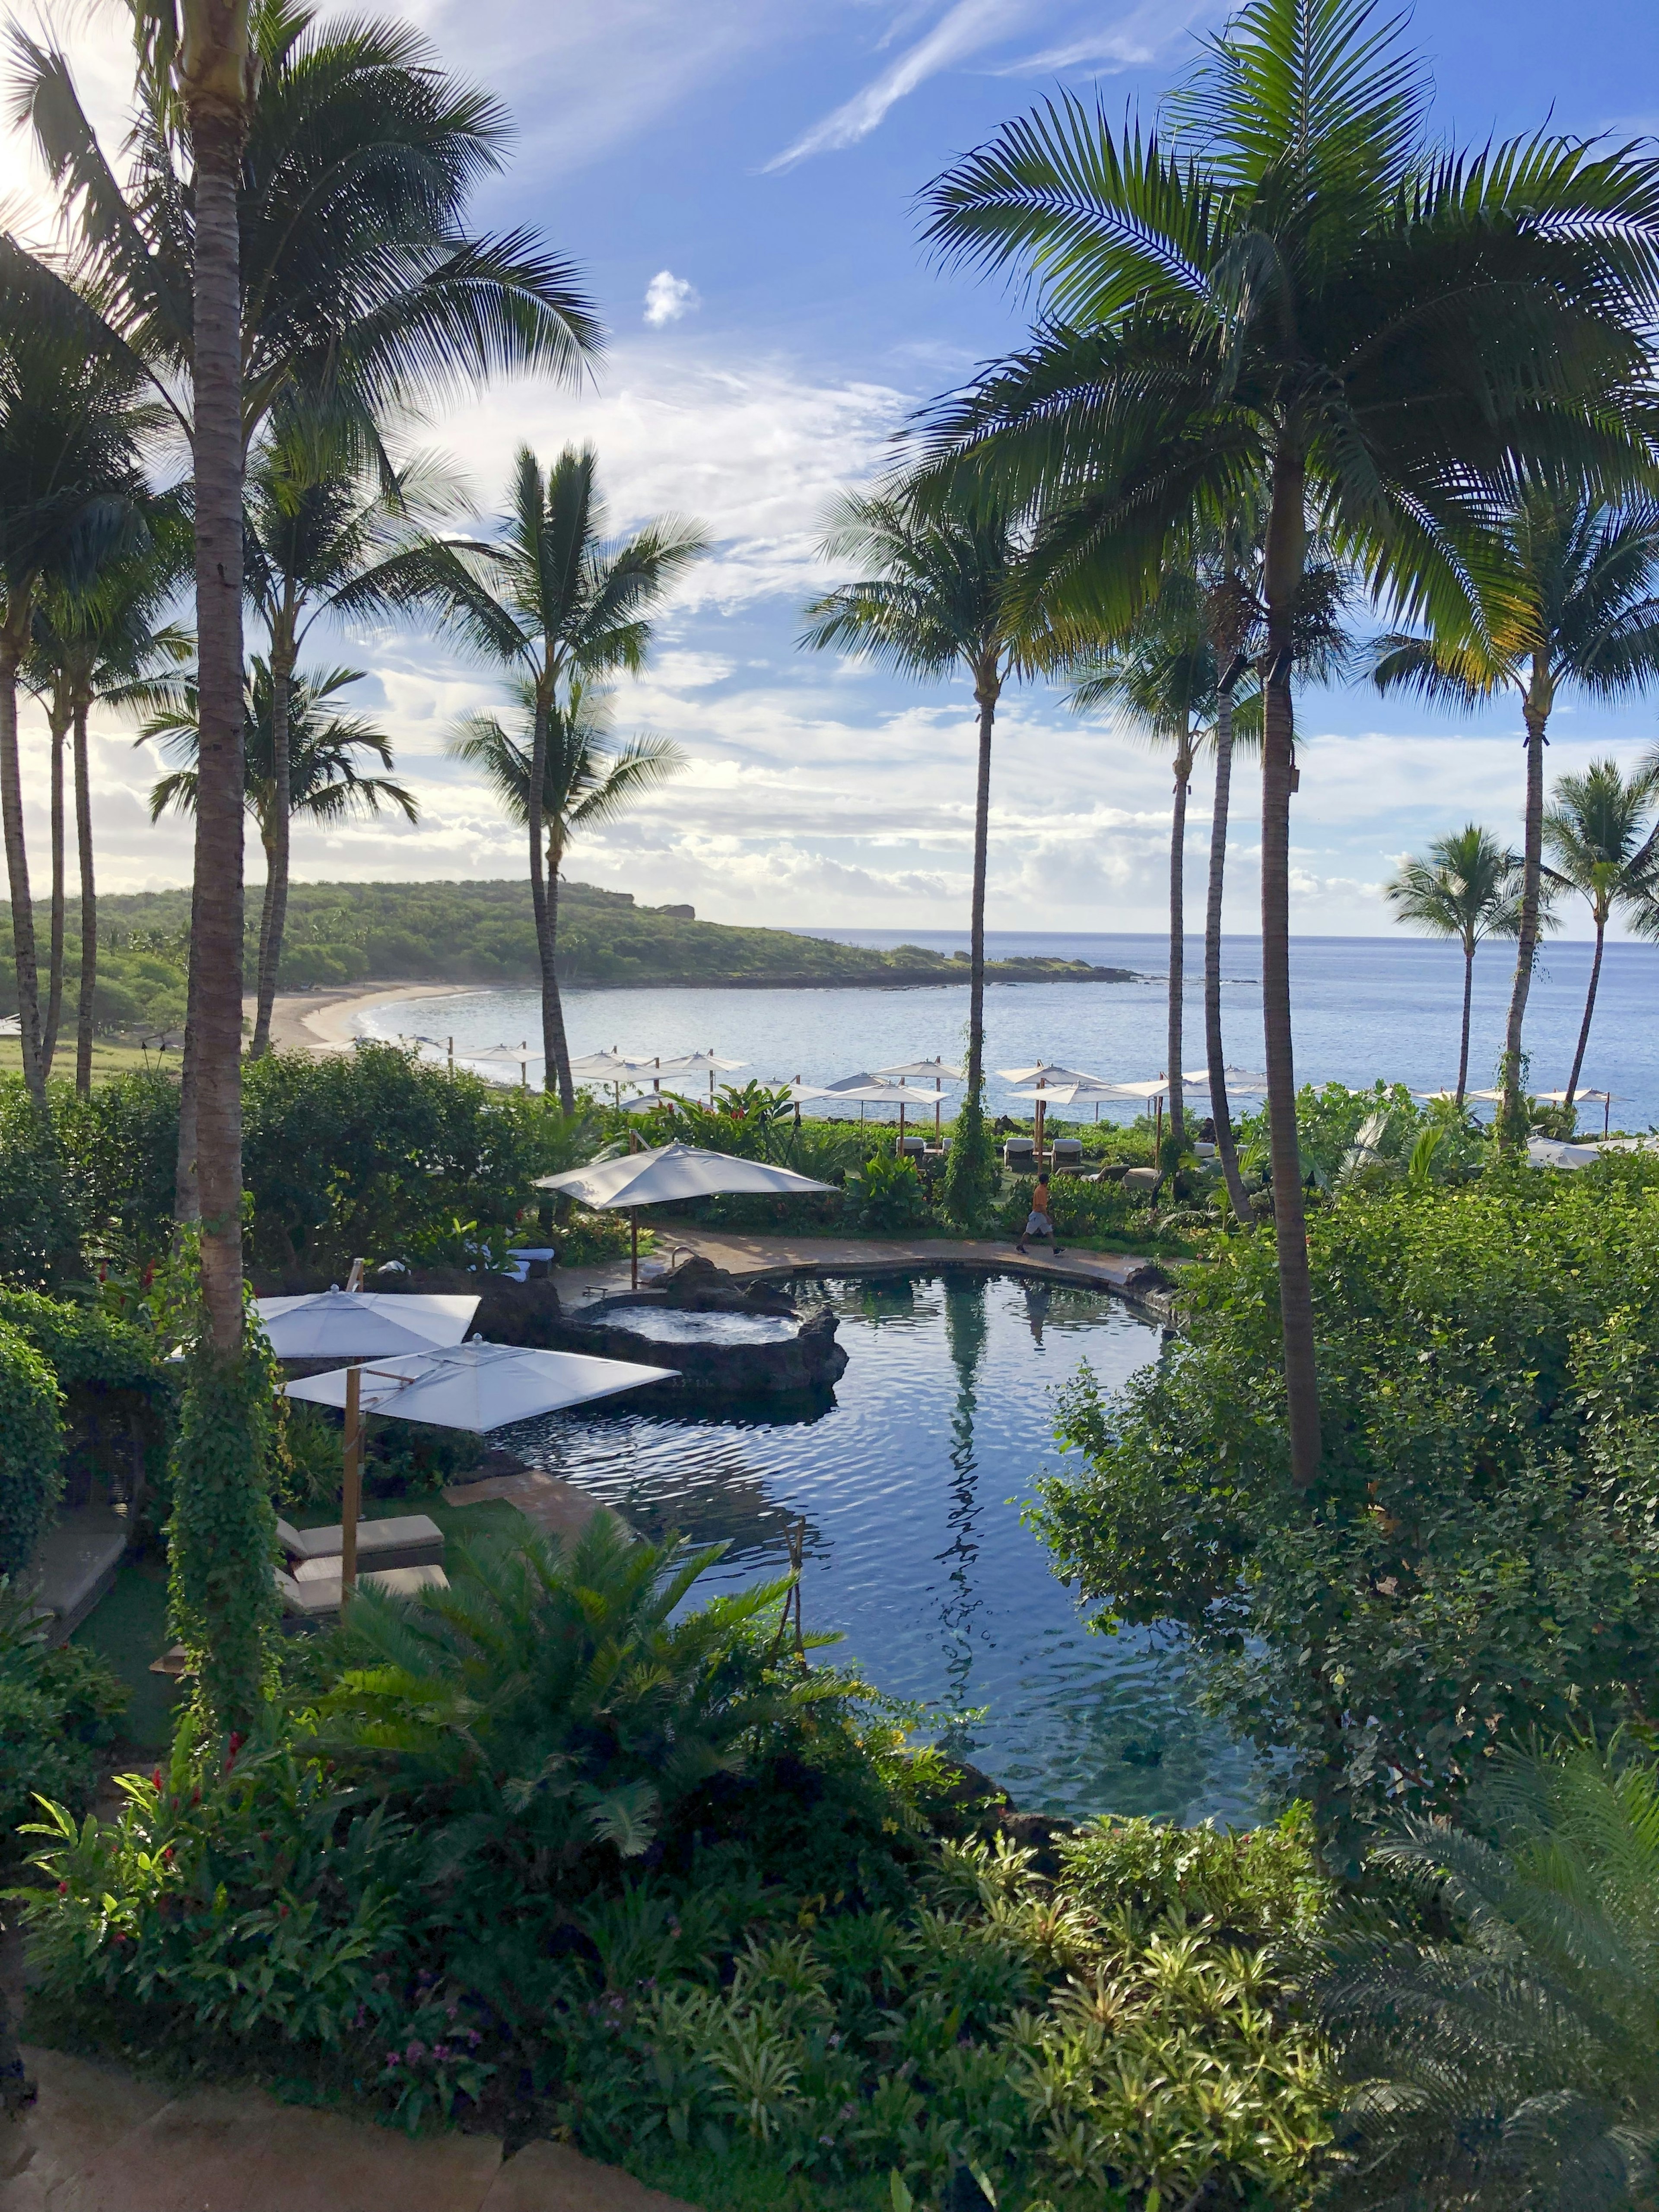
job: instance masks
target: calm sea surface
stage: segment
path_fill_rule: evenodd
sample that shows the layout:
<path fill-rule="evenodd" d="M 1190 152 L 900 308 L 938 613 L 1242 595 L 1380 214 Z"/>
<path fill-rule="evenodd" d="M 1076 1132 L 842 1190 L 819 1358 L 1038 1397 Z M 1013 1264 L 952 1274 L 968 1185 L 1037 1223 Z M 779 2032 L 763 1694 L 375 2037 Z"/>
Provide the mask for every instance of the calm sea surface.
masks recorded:
<path fill-rule="evenodd" d="M 1052 1394 L 1086 1359 L 1109 1386 L 1158 1355 L 1159 1334 L 1102 1292 L 951 1275 L 794 1285 L 799 1299 L 831 1301 L 850 1362 L 829 1407 L 813 1418 L 781 1419 L 763 1408 L 692 1419 L 617 1408 L 546 1417 L 499 1432 L 510 1449 L 605 1498 L 643 1529 L 731 1545 L 714 1582 L 744 1583 L 787 1569 L 787 1532 L 802 1517 L 807 1527 L 802 1602 L 808 1627 L 842 1632 L 841 1650 L 890 1694 L 925 1703 L 939 1719 L 979 1707 L 984 1716 L 945 1732 L 947 1741 L 1002 1780 L 1024 1806 L 1074 1814 L 1106 1810 L 1249 1822 L 1258 1806 L 1251 1759 L 1192 1710 L 1179 1646 L 1152 1632 L 1091 1634 L 1019 1513 L 1042 1468 L 1054 1465 Z"/>
<path fill-rule="evenodd" d="M 573 1053 L 607 1047 L 665 1057 L 701 1048 L 743 1062 L 754 1078 L 817 1082 L 935 1054 L 960 1062 L 966 988 L 780 990 L 671 989 L 570 991 L 565 1003 Z M 1428 1091 L 1455 1079 L 1462 957 L 1455 947 L 1402 935 L 1389 938 L 1296 939 L 1292 957 L 1297 1073 L 1302 1080 L 1368 1084 L 1378 1076 Z M 990 1069 L 1052 1060 L 1121 1082 L 1155 1077 L 1164 1071 L 1165 941 L 1150 935 L 989 933 L 992 955 L 1057 954 L 1137 970 L 1146 981 L 1122 985 L 993 985 L 987 993 Z M 1659 1120 L 1659 946 L 1621 942 L 1608 945 L 1583 1085 L 1616 1093 L 1615 1124 L 1644 1130 Z M 458 1056 L 538 1035 L 539 1018 L 533 992 L 486 990 L 397 1002 L 357 1018 L 363 1035 L 454 1037 Z M 1565 1085 L 1581 1017 L 1592 948 L 1584 943 L 1548 945 L 1533 985 L 1527 1025 L 1533 1087 L 1548 1091 Z M 1224 941 L 1224 1029 L 1230 1061 L 1259 1070 L 1263 1058 L 1258 941 L 1243 937 Z M 1477 957 L 1470 1080 L 1477 1088 L 1492 1084 L 1510 990 L 1510 966 L 1500 945 Z M 1201 941 L 1188 945 L 1187 1066 L 1202 1064 Z M 950 933 L 842 931 L 842 940 L 886 946 L 910 940 L 953 951 L 966 939 Z M 992 1077 L 990 1103 L 1003 1109 L 1011 1086 Z"/>

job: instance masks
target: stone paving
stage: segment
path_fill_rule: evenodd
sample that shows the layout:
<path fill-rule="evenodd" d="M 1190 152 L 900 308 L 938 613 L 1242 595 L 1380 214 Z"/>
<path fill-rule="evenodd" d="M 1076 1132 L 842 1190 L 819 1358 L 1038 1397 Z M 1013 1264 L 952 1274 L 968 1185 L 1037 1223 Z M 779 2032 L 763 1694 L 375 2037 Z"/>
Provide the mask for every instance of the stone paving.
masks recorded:
<path fill-rule="evenodd" d="M 25 2046 L 25 2061 L 39 2085 L 39 2101 L 14 2123 L 0 2118 L 0 2205 L 5 2212 L 691 2212 L 690 2208 L 560 2145 L 533 2142 L 507 2159 L 498 2138 L 455 2134 L 417 2139 L 339 2114 L 282 2104 L 257 2089 L 202 2088 L 181 2094 L 109 2064 Z"/>

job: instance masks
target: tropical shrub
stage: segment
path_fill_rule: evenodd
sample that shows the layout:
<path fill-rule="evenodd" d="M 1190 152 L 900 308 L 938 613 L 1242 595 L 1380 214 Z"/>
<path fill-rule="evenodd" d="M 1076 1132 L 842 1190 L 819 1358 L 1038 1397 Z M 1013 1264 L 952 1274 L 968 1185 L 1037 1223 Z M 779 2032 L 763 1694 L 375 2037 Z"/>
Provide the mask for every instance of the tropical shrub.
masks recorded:
<path fill-rule="evenodd" d="M 1659 1572 L 1659 1165 L 1632 1159 L 1570 1176 L 1495 1167 L 1474 1186 L 1393 1184 L 1340 1197 L 1318 1213 L 1310 1246 L 1323 1418 L 1323 1466 L 1310 1492 L 1291 1486 L 1279 1399 L 1279 1306 L 1270 1235 L 1236 1241 L 1186 1287 L 1186 1334 L 1110 1401 L 1085 1374 L 1063 1399 L 1059 1433 L 1080 1464 L 1042 1485 L 1038 1519 L 1060 1566 L 1112 1620 L 1180 1622 L 1200 1656 L 1207 1701 L 1240 1735 L 1285 1753 L 1339 1853 L 1354 1862 L 1366 1826 L 1389 1810 L 1451 1805 L 1508 1731 L 1531 1726 L 1612 1725 L 1652 1704 L 1659 1655 L 1650 1628 Z"/>
<path fill-rule="evenodd" d="M 79 1250 L 87 1224 L 86 1210 L 71 1166 L 50 1115 L 35 1108 L 21 1076 L 0 1078 L 0 1280 L 42 1290 L 82 1273 Z"/>
<path fill-rule="evenodd" d="M 27 1599 L 0 1583 L 0 1864 L 10 1862 L 19 1849 L 17 1829 L 34 1811 L 37 1793 L 79 1813 L 89 1803 L 97 1786 L 100 1750 L 113 1740 L 117 1721 L 127 1701 L 125 1690 L 97 1655 L 72 1644 L 52 1647 L 46 1644 Z"/>
<path fill-rule="evenodd" d="M 928 1212 L 925 1191 L 913 1164 L 887 1152 L 876 1152 L 847 1174 L 845 1183 L 845 1218 L 850 1226 L 880 1233 L 900 1234 L 927 1224 Z"/>
<path fill-rule="evenodd" d="M 580 1163 L 592 1150 L 592 1128 L 583 1115 L 564 1116 L 555 1097 L 496 1086 L 422 1062 L 412 1053 L 390 1045 L 361 1044 L 351 1054 L 320 1058 L 277 1053 L 250 1064 L 245 1084 L 244 1174 L 253 1205 L 253 1264 L 278 1274 L 298 1267 L 319 1279 L 331 1272 L 341 1280 L 356 1255 L 375 1263 L 449 1249 L 459 1224 L 481 1244 L 510 1243 L 514 1226 L 535 1201 L 534 1178 Z"/>
<path fill-rule="evenodd" d="M 1654 2069 L 1654 2021 L 1659 2015 L 1659 1774 L 1650 1753 L 1581 1740 L 1553 1753 L 1504 1751 L 1473 1805 L 1485 1834 L 1437 1819 L 1411 1818 L 1373 1853 L 1373 1867 L 1448 1932 L 1413 1942 L 1363 1929 L 1330 1945 L 1316 1993 L 1349 2095 L 1339 2132 L 1349 2163 L 1331 2199 L 1354 2212 L 1427 2203 L 1450 2212 L 1509 2212 L 1512 2206 L 1567 2205 L 1607 2212 L 1650 2202 L 1659 2151 L 1659 2083 Z"/>
<path fill-rule="evenodd" d="M 1050 1185 L 1051 1218 L 1061 1239 L 1134 1237 L 1144 1243 L 1153 1229 L 1150 1196 L 1145 1192 L 1126 1190 L 1119 1182 L 1095 1182 L 1063 1176 L 1054 1177 Z M 1034 1177 L 1027 1176 L 1012 1180 L 997 1211 L 996 1223 L 1005 1233 L 1013 1236 L 1023 1231 L 1030 1211 L 1035 1186 Z"/>
<path fill-rule="evenodd" d="M 60 1398 L 55 1378 L 44 1357 L 17 1328 L 0 1320 L 0 1577 L 15 1577 L 28 1563 L 41 1536 L 51 1523 L 62 1486 Z"/>

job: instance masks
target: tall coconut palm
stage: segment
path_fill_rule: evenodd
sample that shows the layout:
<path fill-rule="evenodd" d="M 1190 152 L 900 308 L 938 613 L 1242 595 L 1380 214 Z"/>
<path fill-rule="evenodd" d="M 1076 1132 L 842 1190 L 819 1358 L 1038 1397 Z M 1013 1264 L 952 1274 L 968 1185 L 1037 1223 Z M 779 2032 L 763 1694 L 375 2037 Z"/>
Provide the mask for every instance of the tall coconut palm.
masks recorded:
<path fill-rule="evenodd" d="M 652 637 L 651 611 L 708 544 L 700 526 L 679 516 L 663 516 L 625 538 L 608 540 L 593 448 L 566 447 L 546 474 L 527 446 L 516 457 L 507 507 L 488 541 L 424 539 L 381 567 L 375 587 L 387 596 L 440 609 L 445 625 L 487 663 L 519 674 L 530 687 L 532 721 L 526 819 L 541 982 L 544 1054 L 566 1112 L 574 1110 L 574 1096 L 554 955 L 554 927 L 544 870 L 546 765 L 553 715 L 573 681 L 643 668 Z"/>
<path fill-rule="evenodd" d="M 1542 137 L 1464 155 L 1428 135 L 1426 76 L 1371 0 L 1249 0 L 1205 53 L 1170 111 L 1176 143 L 1063 99 L 1012 124 L 931 187 L 929 239 L 947 258 L 1025 270 L 1040 291 L 1045 317 L 1026 349 L 935 410 L 927 435 L 934 483 L 990 476 L 1005 496 L 1070 503 L 1071 530 L 1060 535 L 1079 605 L 1115 629 L 1125 604 L 1144 599 L 1194 512 L 1223 520 L 1255 493 L 1264 501 L 1263 996 L 1290 1466 L 1297 1488 L 1314 1483 L 1321 1465 L 1319 1397 L 1296 1118 L 1288 945 L 1293 727 L 1291 625 L 1314 520 L 1405 607 L 1439 623 L 1464 618 L 1484 553 L 1483 522 L 1521 460 L 1596 469 L 1605 482 L 1632 481 L 1644 471 L 1644 328 L 1659 278 L 1659 165 L 1650 155 Z"/>
<path fill-rule="evenodd" d="M 951 1162 L 958 1212 L 974 1210 L 976 1143 L 983 1091 L 985 909 L 993 741 L 998 704 L 1007 684 L 1058 669 L 1077 648 L 1077 640 L 1054 629 L 1041 594 L 1031 590 L 1042 532 L 1040 518 L 969 491 L 937 511 L 923 513 L 901 485 L 879 496 L 849 496 L 837 510 L 822 549 L 825 557 L 856 566 L 860 578 L 810 605 L 802 642 L 815 649 L 847 651 L 882 663 L 914 679 L 937 683 L 962 673 L 970 682 L 978 719 L 970 910 L 969 1000 L 964 1112 Z"/>
<path fill-rule="evenodd" d="M 249 1056 L 260 1058 L 269 1048 L 272 1009 L 284 933 L 289 879 L 289 805 L 290 705 L 297 660 L 314 622 L 331 612 L 362 615 L 383 609 L 378 572 L 412 521 L 453 504 L 459 491 L 452 473 L 431 456 L 419 456 L 398 467 L 363 465 L 358 458 L 360 441 L 343 436 L 332 419 L 290 406 L 279 410 L 251 457 L 246 489 L 246 577 L 249 599 L 266 629 L 271 711 L 272 842 L 267 845 L 267 878 L 256 985 L 256 1016 Z"/>
<path fill-rule="evenodd" d="M 0 817 L 5 848 L 24 1075 L 37 1105 L 43 1105 L 49 1056 L 45 1048 L 17 742 L 17 690 L 46 590 L 81 588 L 106 561 L 142 540 L 146 490 L 139 455 L 144 418 L 132 405 L 133 378 L 125 368 L 90 358 L 73 319 L 16 297 L 0 303 Z M 62 852 L 62 730 L 53 727 L 54 837 Z M 61 964 L 61 880 L 54 928 Z"/>
<path fill-rule="evenodd" d="M 354 21 L 325 33 L 309 9 L 236 0 L 131 0 L 140 61 L 137 109 L 125 181 L 103 155 L 62 54 L 15 33 L 18 115 L 27 121 L 63 197 L 66 236 L 58 270 L 99 302 L 105 348 L 148 373 L 192 444 L 197 522 L 198 653 L 204 730 L 185 1097 L 181 1109 L 179 1206 L 203 1219 L 203 1283 L 213 1340 L 225 1350 L 241 1341 L 240 1188 L 242 465 L 248 442 L 274 406 L 297 396 L 325 404 L 368 440 L 390 407 L 504 364 L 574 372 L 598 337 L 568 266 L 526 234 L 470 235 L 462 220 L 472 184 L 501 162 L 507 121 L 498 102 L 444 76 L 420 34 L 402 26 Z M 37 279 L 43 264 L 9 240 L 0 251 L 0 277 Z"/>
<path fill-rule="evenodd" d="M 1443 704 L 1469 705 L 1508 691 L 1518 696 L 1525 730 L 1526 761 L 1522 916 L 1503 1060 L 1503 1127 L 1513 1142 L 1525 1136 L 1522 1094 L 1524 1018 L 1540 933 L 1544 839 L 1544 750 L 1554 702 L 1569 685 L 1601 700 L 1628 697 L 1659 680 L 1659 506 L 1643 499 L 1616 509 L 1542 483 L 1510 506 L 1499 531 L 1500 559 L 1477 606 L 1421 635 L 1395 634 L 1378 640 L 1375 678 L 1381 690 L 1407 690 Z"/>
<path fill-rule="evenodd" d="M 1542 824 L 1542 842 L 1552 860 L 1556 886 L 1578 891 L 1589 905 L 1595 932 L 1595 947 L 1583 1018 L 1565 1093 L 1570 1106 L 1578 1086 L 1595 1006 L 1607 923 L 1616 906 L 1641 903 L 1650 878 L 1655 852 L 1648 834 L 1658 781 L 1652 767 L 1639 769 L 1627 780 L 1615 759 L 1593 763 L 1584 773 L 1558 778 Z"/>
<path fill-rule="evenodd" d="M 1522 925 L 1522 862 L 1480 826 L 1471 823 L 1462 831 L 1432 840 L 1425 855 L 1407 858 L 1383 890 L 1398 920 L 1431 935 L 1458 941 L 1465 961 L 1455 1103 L 1462 1107 L 1467 1086 L 1474 964 L 1479 945 L 1491 937 L 1517 937 Z"/>
<path fill-rule="evenodd" d="M 281 807 L 285 804 L 290 816 L 319 825 L 379 814 L 383 806 L 398 811 L 411 825 L 418 819 L 418 804 L 407 788 L 389 776 L 364 772 L 368 761 L 390 770 L 394 758 L 389 738 L 362 719 L 329 712 L 331 702 L 349 685 L 362 680 L 363 671 L 342 668 L 292 678 L 289 692 L 289 771 L 284 792 L 276 775 L 275 684 L 269 662 L 256 657 L 245 685 L 245 809 L 258 831 L 268 866 L 261 944 L 269 933 Z M 165 756 L 183 763 L 156 781 L 149 797 L 152 822 L 169 810 L 190 815 L 198 800 L 199 732 L 194 689 L 186 684 L 144 720 L 138 742 L 157 742 Z M 151 686 L 152 695 L 159 697 L 167 686 Z"/>
<path fill-rule="evenodd" d="M 140 554 L 103 562 L 76 588 L 58 583 L 42 595 L 25 672 L 30 685 L 46 702 L 52 739 L 52 945 L 50 999 L 43 1043 L 49 1071 L 62 997 L 64 884 L 62 751 L 67 736 L 72 763 L 81 944 L 75 1081 L 82 1096 L 89 1092 L 97 967 L 97 908 L 90 793 L 89 717 L 95 706 L 125 708 L 154 676 L 176 669 L 193 657 L 193 640 L 185 629 L 163 618 L 191 563 L 188 526 L 173 502 L 161 502 L 149 509 L 149 542 Z"/>
<path fill-rule="evenodd" d="M 574 676 L 546 714 L 541 816 L 545 849 L 548 936 L 556 963 L 558 946 L 558 885 L 568 848 L 574 836 L 614 820 L 685 767 L 684 755 L 672 741 L 652 736 L 635 737 L 617 746 L 611 738 L 611 701 Z M 515 738 L 495 716 L 480 712 L 464 718 L 449 738 L 448 749 L 454 757 L 482 770 L 512 821 L 528 828 L 530 779 L 538 715 L 535 684 L 526 679 L 516 686 L 524 735 Z"/>
<path fill-rule="evenodd" d="M 1184 1066 L 1185 830 L 1191 779 L 1200 747 L 1213 733 L 1220 706 L 1220 684 L 1206 596 L 1199 576 L 1188 570 L 1175 569 L 1121 644 L 1082 664 L 1070 687 L 1073 704 L 1080 712 L 1112 706 L 1154 744 L 1172 750 L 1173 794 L 1169 868 L 1169 933 L 1166 1055 L 1170 1136 L 1178 1147 L 1184 1139 Z"/>

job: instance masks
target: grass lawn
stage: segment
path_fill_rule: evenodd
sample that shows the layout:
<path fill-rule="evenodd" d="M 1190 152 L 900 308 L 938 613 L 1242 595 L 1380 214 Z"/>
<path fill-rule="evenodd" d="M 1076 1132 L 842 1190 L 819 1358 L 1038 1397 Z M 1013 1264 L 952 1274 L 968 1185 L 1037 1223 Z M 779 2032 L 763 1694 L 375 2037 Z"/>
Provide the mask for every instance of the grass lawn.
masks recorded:
<path fill-rule="evenodd" d="M 92 1080 L 98 1085 L 149 1064 L 177 1073 L 180 1055 L 177 1053 L 148 1054 L 137 1047 L 113 1043 L 103 1039 L 94 1039 L 92 1058 Z M 71 1030 L 67 1036 L 60 1035 L 52 1066 L 52 1079 L 72 1082 L 75 1071 L 75 1037 Z M 0 1038 L 0 1074 L 21 1074 L 21 1041 L 15 1037 Z"/>

